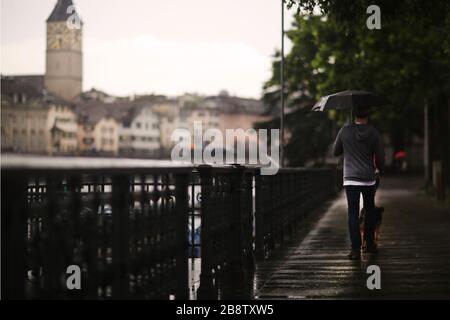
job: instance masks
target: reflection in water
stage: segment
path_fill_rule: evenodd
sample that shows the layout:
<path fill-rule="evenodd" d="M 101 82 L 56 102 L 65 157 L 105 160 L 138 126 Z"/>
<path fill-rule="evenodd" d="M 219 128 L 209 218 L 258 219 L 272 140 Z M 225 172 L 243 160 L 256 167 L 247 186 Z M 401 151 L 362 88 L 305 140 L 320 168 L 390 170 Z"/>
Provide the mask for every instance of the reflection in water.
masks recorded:
<path fill-rule="evenodd" d="M 199 258 L 189 258 L 189 300 L 193 300 L 197 299 L 197 291 L 199 287 L 200 283 L 200 273 L 201 259 Z"/>

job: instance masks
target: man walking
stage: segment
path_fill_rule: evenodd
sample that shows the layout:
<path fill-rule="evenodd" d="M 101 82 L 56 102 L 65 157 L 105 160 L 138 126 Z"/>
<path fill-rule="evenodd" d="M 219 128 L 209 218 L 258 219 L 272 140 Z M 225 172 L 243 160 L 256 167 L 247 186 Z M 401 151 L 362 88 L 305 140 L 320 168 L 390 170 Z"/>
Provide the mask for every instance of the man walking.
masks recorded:
<path fill-rule="evenodd" d="M 374 127 L 368 124 L 368 117 L 370 112 L 368 108 L 354 108 L 355 122 L 342 127 L 336 138 L 333 149 L 333 154 L 337 156 L 344 155 L 344 185 L 346 192 L 348 207 L 348 226 L 351 243 L 351 250 L 348 257 L 353 260 L 360 259 L 361 241 L 361 236 L 359 228 L 359 207 L 360 193 L 363 197 L 364 207 L 366 211 L 364 229 L 364 239 L 366 244 L 364 248 L 364 252 L 374 254 L 378 252 L 377 247 L 374 241 L 374 231 L 376 221 L 374 199 L 376 188 L 376 167 L 379 171 L 381 177 L 384 171 L 384 151 L 381 136 Z"/>

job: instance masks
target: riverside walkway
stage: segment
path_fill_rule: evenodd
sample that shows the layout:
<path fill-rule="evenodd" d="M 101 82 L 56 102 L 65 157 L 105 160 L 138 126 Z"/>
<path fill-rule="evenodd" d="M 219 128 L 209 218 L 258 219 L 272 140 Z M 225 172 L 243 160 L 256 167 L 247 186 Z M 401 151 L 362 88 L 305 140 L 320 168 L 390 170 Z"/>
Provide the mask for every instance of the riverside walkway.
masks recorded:
<path fill-rule="evenodd" d="M 263 299 L 411 299 L 450 299 L 450 208 L 422 194 L 419 188 L 424 184 L 419 177 L 386 177 L 382 182 L 376 197 L 376 205 L 385 207 L 379 245 L 379 255 L 370 257 L 363 255 L 361 261 L 349 261 L 346 256 L 349 250 L 349 242 L 347 234 L 346 194 L 342 191 L 339 196 L 325 208 L 326 211 L 305 236 L 293 241 L 281 252 L 256 267 L 256 298 Z M 381 290 L 369 290 L 366 286 L 366 280 L 370 275 L 366 271 L 368 265 L 378 265 L 381 270 Z"/>

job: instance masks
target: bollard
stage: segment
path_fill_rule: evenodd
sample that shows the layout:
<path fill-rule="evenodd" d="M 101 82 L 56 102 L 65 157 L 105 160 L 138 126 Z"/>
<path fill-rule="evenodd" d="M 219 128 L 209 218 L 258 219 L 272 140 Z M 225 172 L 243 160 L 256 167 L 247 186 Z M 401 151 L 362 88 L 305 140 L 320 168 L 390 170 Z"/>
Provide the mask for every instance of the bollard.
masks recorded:
<path fill-rule="evenodd" d="M 437 186 L 436 190 L 437 198 L 439 201 L 444 201 L 445 199 L 445 187 L 443 181 L 443 174 L 441 170 L 437 175 Z"/>
<path fill-rule="evenodd" d="M 443 173 L 443 165 L 441 160 L 434 160 L 432 164 L 432 171 L 433 185 L 435 188 L 436 192 L 436 196 L 439 201 L 444 201 L 445 199 L 445 189 Z"/>

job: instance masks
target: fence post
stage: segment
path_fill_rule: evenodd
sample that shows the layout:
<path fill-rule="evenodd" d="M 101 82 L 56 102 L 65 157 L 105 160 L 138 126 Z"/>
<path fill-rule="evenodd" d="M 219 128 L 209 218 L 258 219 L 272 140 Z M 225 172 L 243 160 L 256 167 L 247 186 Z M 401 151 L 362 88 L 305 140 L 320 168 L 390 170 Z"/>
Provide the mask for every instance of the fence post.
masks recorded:
<path fill-rule="evenodd" d="M 232 248 L 231 253 L 232 254 L 231 259 L 232 268 L 234 272 L 239 273 L 243 269 L 242 252 L 242 241 L 243 233 L 241 219 L 242 221 L 241 202 L 241 197 L 243 185 L 243 167 L 237 164 L 231 173 L 230 188 L 231 195 L 232 213 L 232 222 L 233 228 L 235 232 L 234 236 L 232 237 L 233 241 L 231 245 Z"/>
<path fill-rule="evenodd" d="M 232 220 L 233 230 L 237 230 L 232 238 L 230 269 L 231 270 L 230 297 L 225 297 L 230 299 L 241 298 L 248 298 L 249 290 L 249 281 L 248 277 L 252 267 L 247 265 L 247 258 L 246 254 L 253 254 L 245 251 L 247 251 L 245 246 L 247 233 L 253 231 L 246 228 L 248 224 L 246 220 L 248 212 L 245 212 L 245 205 L 244 201 L 248 200 L 245 196 L 246 181 L 245 180 L 244 173 L 245 167 L 235 164 L 231 174 L 231 192 L 232 214 Z"/>
<path fill-rule="evenodd" d="M 46 197 L 47 201 L 46 212 L 43 219 L 44 241 L 43 273 L 44 283 L 44 293 L 46 294 L 45 298 L 62 298 L 62 289 L 60 279 L 60 275 L 65 271 L 64 268 L 61 255 L 66 254 L 63 252 L 64 244 L 60 242 L 62 241 L 62 223 L 58 221 L 58 215 L 62 215 L 59 200 L 64 187 L 62 176 L 58 174 L 48 174 L 46 177 Z"/>
<path fill-rule="evenodd" d="M 27 221 L 27 181 L 24 175 L 3 172 L 1 180 L 2 187 L 1 195 L 2 199 L 1 204 L 1 250 L 2 254 L 1 267 L 1 279 L 2 283 L 1 290 L 2 299 L 25 299 L 25 280 L 27 276 L 26 269 L 26 253 Z"/>
<path fill-rule="evenodd" d="M 98 175 L 92 175 L 92 191 L 90 188 L 89 193 L 93 192 L 93 198 L 91 204 L 90 204 L 92 212 L 88 214 L 86 221 L 86 225 L 83 229 L 84 237 L 88 243 L 90 243 L 86 253 L 87 257 L 87 288 L 88 292 L 87 297 L 89 299 L 99 299 L 98 290 L 98 285 L 102 282 L 103 278 L 102 274 L 99 273 L 99 235 L 100 227 L 98 222 L 99 216 L 98 212 L 101 205 L 100 195 L 101 180 Z"/>
<path fill-rule="evenodd" d="M 113 275 L 113 281 L 112 294 L 113 298 L 127 298 L 129 289 L 129 278 L 127 273 L 129 261 L 129 227 L 130 205 L 130 183 L 126 175 L 118 175 L 112 177 L 112 212 L 113 228 L 112 251 Z"/>
<path fill-rule="evenodd" d="M 265 228 L 264 227 L 262 199 L 263 199 L 263 190 L 262 179 L 260 169 L 255 172 L 255 257 L 258 259 L 262 259 L 265 257 L 264 240 L 264 232 Z"/>
<path fill-rule="evenodd" d="M 188 228 L 188 191 L 189 173 L 180 173 L 175 175 L 175 186 L 176 208 L 177 234 L 179 246 L 176 259 L 177 273 L 177 278 L 176 299 L 182 299 L 186 300 L 189 299 L 189 290 L 188 259 L 187 255 L 188 247 L 188 240 L 186 235 Z"/>
<path fill-rule="evenodd" d="M 244 261 L 246 268 L 252 272 L 255 268 L 254 251 L 254 208 L 253 197 L 254 179 L 254 175 L 253 171 L 249 172 L 244 172 L 244 211 L 243 210 L 244 226 Z"/>
<path fill-rule="evenodd" d="M 209 206 L 211 203 L 212 181 L 212 168 L 207 165 L 200 165 L 198 169 L 201 181 L 201 264 L 200 285 L 197 293 L 198 295 L 198 299 L 217 299 L 217 293 L 214 287 L 213 281 L 212 268 L 210 258 L 211 254 L 209 249 L 209 231 L 208 227 L 210 222 L 210 218 Z"/>
<path fill-rule="evenodd" d="M 89 240 L 83 238 L 83 231 L 85 231 L 88 225 L 82 224 L 81 212 L 83 208 L 83 205 L 81 193 L 82 181 L 80 175 L 70 175 L 67 179 L 67 186 L 68 188 L 67 193 L 70 199 L 70 208 L 68 224 L 69 229 L 67 234 L 68 240 L 67 252 L 64 261 L 64 266 L 73 265 L 77 265 L 81 267 L 80 263 L 83 259 L 79 256 L 86 255 L 87 257 L 87 251 L 84 245 L 83 247 L 83 251 L 75 255 L 75 249 L 79 249 L 79 240 L 83 239 L 84 242 L 92 246 L 92 243 L 86 242 Z M 89 285 L 82 285 L 80 290 L 65 290 L 66 296 L 73 299 L 80 299 L 86 296 L 89 292 Z M 87 283 L 87 274 L 82 271 L 82 284 Z"/>
<path fill-rule="evenodd" d="M 285 183 L 285 179 L 286 173 L 284 172 L 280 172 L 282 173 L 278 173 L 277 188 L 278 195 L 277 200 L 279 204 L 278 208 L 283 212 L 283 213 L 280 218 L 282 219 L 279 232 L 280 232 L 279 239 L 280 243 L 279 244 L 280 246 L 284 243 L 286 239 L 285 234 L 285 228 L 287 227 L 287 223 L 288 211 L 286 205 L 286 196 L 283 192 L 283 187 Z"/>

